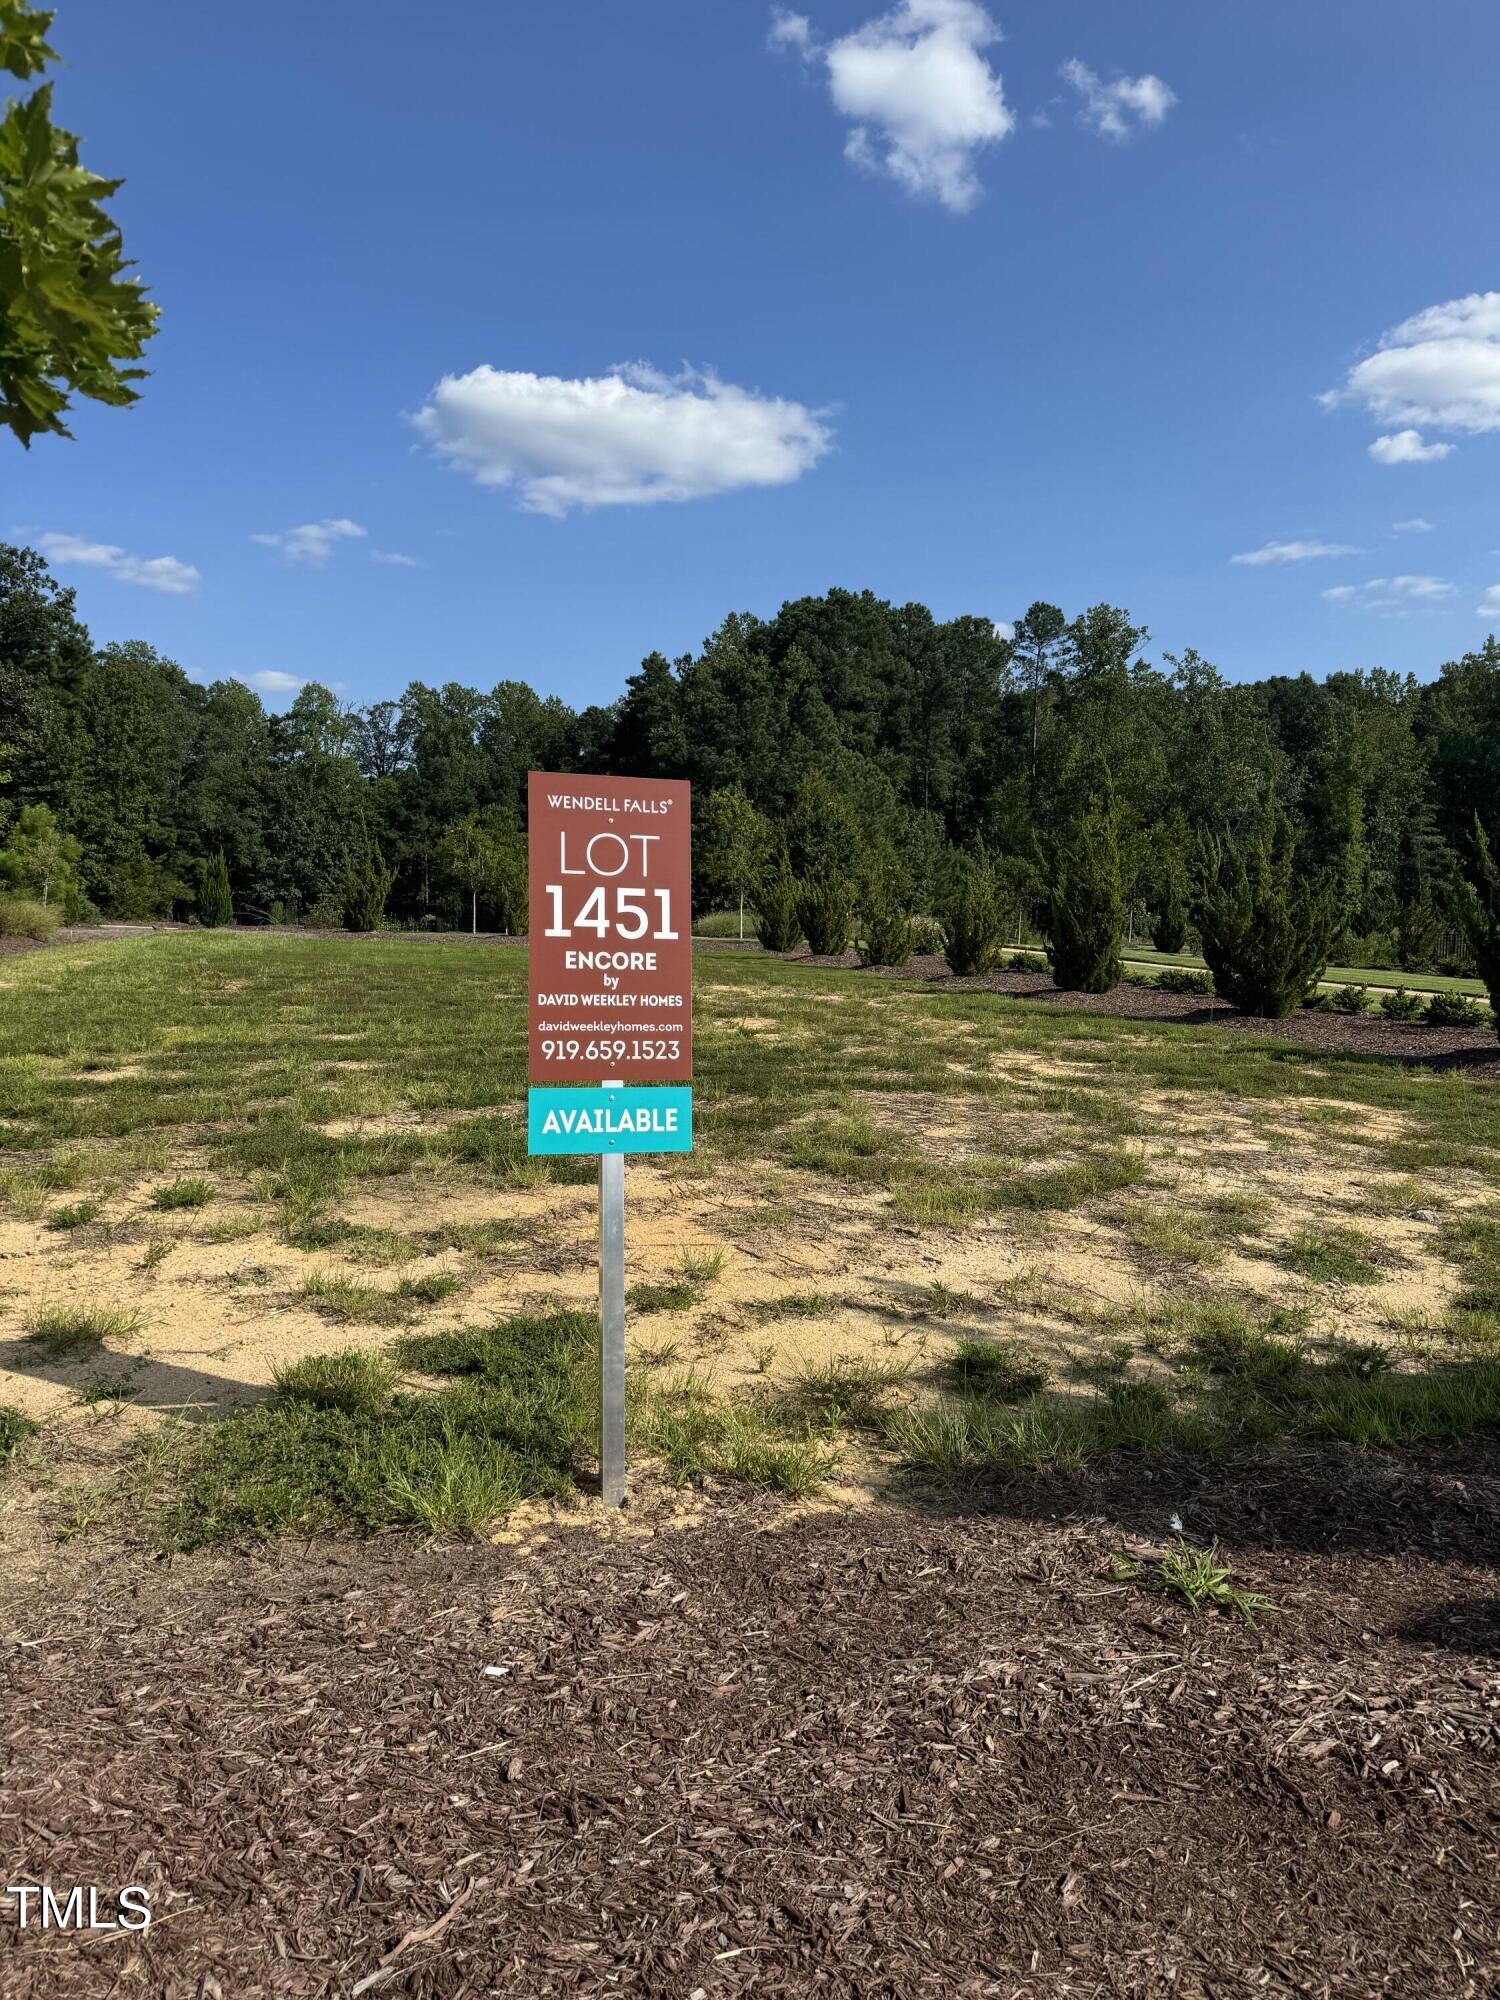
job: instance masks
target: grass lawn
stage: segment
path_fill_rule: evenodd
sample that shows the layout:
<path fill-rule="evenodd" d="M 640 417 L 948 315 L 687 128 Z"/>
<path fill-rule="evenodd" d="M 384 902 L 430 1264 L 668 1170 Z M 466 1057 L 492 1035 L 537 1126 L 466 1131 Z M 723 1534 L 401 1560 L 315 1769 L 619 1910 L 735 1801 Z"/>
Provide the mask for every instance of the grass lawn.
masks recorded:
<path fill-rule="evenodd" d="M 1224 1455 L 1288 1438 L 1379 1443 L 1471 1433 L 1500 1418 L 1500 1095 L 1490 1083 L 1187 1025 L 1127 1020 L 736 955 L 696 964 L 698 1150 L 629 1168 L 633 1453 L 651 1477 L 735 1482 L 785 1491 L 1078 1467 L 1120 1451 Z M 593 1404 L 594 1166 L 525 1155 L 524 953 L 514 948 L 218 934 L 91 942 L 8 960 L 0 969 L 0 1422 L 13 1537 L 129 1531 L 170 1547 L 341 1524 L 476 1533 L 525 1500 L 563 1500 L 590 1480 Z"/>

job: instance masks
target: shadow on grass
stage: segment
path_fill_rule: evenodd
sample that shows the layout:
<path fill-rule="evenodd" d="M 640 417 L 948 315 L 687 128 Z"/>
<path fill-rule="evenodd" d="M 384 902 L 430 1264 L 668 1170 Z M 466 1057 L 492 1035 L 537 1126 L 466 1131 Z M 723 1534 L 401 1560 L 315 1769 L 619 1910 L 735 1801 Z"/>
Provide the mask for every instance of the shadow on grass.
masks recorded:
<path fill-rule="evenodd" d="M 271 1393 L 267 1385 L 245 1382 L 210 1369 L 184 1366 L 101 1344 L 66 1360 L 50 1359 L 38 1345 L 23 1338 L 0 1344 L 0 1367 L 71 1392 L 107 1379 L 119 1383 L 131 1393 L 123 1398 L 132 1408 L 174 1415 L 198 1422 L 213 1420 L 265 1399 Z"/>

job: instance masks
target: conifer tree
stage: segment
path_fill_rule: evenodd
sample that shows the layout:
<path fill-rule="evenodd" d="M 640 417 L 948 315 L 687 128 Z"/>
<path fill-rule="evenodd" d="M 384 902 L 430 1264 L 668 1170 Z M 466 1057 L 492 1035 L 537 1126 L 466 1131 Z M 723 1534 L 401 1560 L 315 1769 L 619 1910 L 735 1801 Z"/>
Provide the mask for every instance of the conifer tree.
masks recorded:
<path fill-rule="evenodd" d="M 798 922 L 814 955 L 840 956 L 849 949 L 854 929 L 855 898 L 852 883 L 842 871 L 828 867 L 803 880 L 799 885 L 797 901 Z"/>
<path fill-rule="evenodd" d="M 198 901 L 199 923 L 206 928 L 214 928 L 234 923 L 232 894 L 226 859 L 221 848 L 212 860 L 205 865 Z"/>
<path fill-rule="evenodd" d="M 754 887 L 751 899 L 758 921 L 760 939 L 764 948 L 773 952 L 788 953 L 794 951 L 803 938 L 798 906 L 798 887 L 783 847 L 761 874 Z"/>
<path fill-rule="evenodd" d="M 1124 923 L 1119 848 L 1113 795 L 1106 778 L 1103 792 L 1088 803 L 1058 844 L 1053 863 L 1048 916 L 1049 955 L 1054 981 L 1059 989 L 1103 994 L 1115 988 L 1123 977 L 1121 951 Z"/>
<path fill-rule="evenodd" d="M 1342 921 L 1333 887 L 1326 876 L 1311 878 L 1297 866 L 1296 840 L 1286 814 L 1272 801 L 1241 847 L 1220 846 L 1204 841 L 1193 913 L 1216 992 L 1247 1014 L 1283 1019 L 1314 990 L 1326 967 Z"/>
<path fill-rule="evenodd" d="M 997 875 L 982 844 L 973 852 L 953 855 L 938 900 L 936 913 L 944 934 L 946 959 L 955 976 L 974 976 L 988 973 L 999 963 L 1004 939 L 1005 903 Z"/>
<path fill-rule="evenodd" d="M 1497 1034 L 1500 1034 L 1500 872 L 1484 829 L 1476 814 L 1469 879 L 1463 882 L 1458 895 L 1458 914 L 1471 945 L 1479 975 L 1488 989 Z"/>
<path fill-rule="evenodd" d="M 394 877 L 371 842 L 362 851 L 347 860 L 342 892 L 342 913 L 344 929 L 363 934 L 379 929 Z"/>
<path fill-rule="evenodd" d="M 861 963 L 867 966 L 902 966 L 908 961 L 912 950 L 912 910 L 907 875 L 891 855 L 878 856 L 865 871 L 858 897 L 857 945 Z"/>

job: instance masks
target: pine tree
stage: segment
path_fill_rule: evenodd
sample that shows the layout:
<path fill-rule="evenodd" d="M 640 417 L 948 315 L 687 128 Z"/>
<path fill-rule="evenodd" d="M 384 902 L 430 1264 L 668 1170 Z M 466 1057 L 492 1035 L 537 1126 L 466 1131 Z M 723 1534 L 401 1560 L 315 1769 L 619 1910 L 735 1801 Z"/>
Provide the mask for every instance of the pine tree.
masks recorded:
<path fill-rule="evenodd" d="M 1437 952 L 1442 928 L 1440 916 L 1434 904 L 1420 840 L 1410 826 L 1403 829 L 1398 855 L 1395 884 L 1398 912 L 1396 940 L 1398 964 L 1403 971 L 1426 970 Z"/>
<path fill-rule="evenodd" d="M 765 949 L 775 952 L 788 953 L 794 951 L 803 938 L 798 906 L 798 887 L 783 849 L 761 875 L 755 885 L 751 899 L 758 920 L 760 940 Z"/>
<path fill-rule="evenodd" d="M 1282 1019 L 1312 992 L 1326 967 L 1342 921 L 1333 887 L 1326 876 L 1309 881 L 1297 865 L 1296 842 L 1287 816 L 1273 802 L 1241 848 L 1217 848 L 1205 841 L 1193 913 L 1216 992 L 1247 1014 Z"/>
<path fill-rule="evenodd" d="M 1103 994 L 1118 986 L 1124 974 L 1120 951 L 1125 923 L 1114 799 L 1106 782 L 1104 793 L 1082 812 L 1057 847 L 1053 868 L 1048 919 L 1049 954 L 1054 982 L 1061 990 Z"/>
<path fill-rule="evenodd" d="M 1005 903 L 995 870 L 981 843 L 974 853 L 959 853 L 952 857 L 938 900 L 936 915 L 944 933 L 946 959 L 955 976 L 973 976 L 988 973 L 999 963 L 1004 939 Z"/>
<path fill-rule="evenodd" d="M 1187 940 L 1189 919 L 1187 875 L 1181 847 L 1175 839 L 1168 839 L 1158 869 L 1151 935 L 1155 949 L 1166 954 L 1179 954 L 1184 950 Z"/>
<path fill-rule="evenodd" d="M 1500 871 L 1485 832 L 1476 814 L 1469 877 L 1460 888 L 1457 903 L 1458 914 L 1471 945 L 1479 975 L 1488 989 L 1496 1032 L 1500 1035 Z"/>
<path fill-rule="evenodd" d="M 912 910 L 907 878 L 892 856 L 879 857 L 865 872 L 858 897 L 857 945 L 861 963 L 867 966 L 900 966 L 906 963 L 912 952 Z"/>
<path fill-rule="evenodd" d="M 232 893 L 226 860 L 221 848 L 213 860 L 205 865 L 198 900 L 198 915 L 200 924 L 207 929 L 233 924 L 234 920 Z"/>
<path fill-rule="evenodd" d="M 379 929 L 393 880 L 393 873 L 385 865 L 373 844 L 368 844 L 362 852 L 347 861 L 342 889 L 342 916 L 345 930 L 361 934 Z"/>
<path fill-rule="evenodd" d="M 849 948 L 853 933 L 855 900 L 852 884 L 846 875 L 834 868 L 825 868 L 804 880 L 799 886 L 797 902 L 798 920 L 813 955 L 842 956 Z"/>

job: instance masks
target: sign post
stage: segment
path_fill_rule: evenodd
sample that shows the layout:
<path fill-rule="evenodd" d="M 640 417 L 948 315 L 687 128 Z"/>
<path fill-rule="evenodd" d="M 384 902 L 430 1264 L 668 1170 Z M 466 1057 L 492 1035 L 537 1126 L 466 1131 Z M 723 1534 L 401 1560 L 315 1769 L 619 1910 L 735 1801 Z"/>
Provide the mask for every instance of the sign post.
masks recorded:
<path fill-rule="evenodd" d="M 530 977 L 528 1147 L 531 1154 L 599 1156 L 600 1275 L 601 1489 L 605 1507 L 618 1508 L 625 1501 L 625 1350 L 624 1155 L 689 1150 L 692 1142 L 691 1088 L 654 1088 L 691 1079 L 691 907 L 690 786 L 685 782 L 529 774 Z"/>

